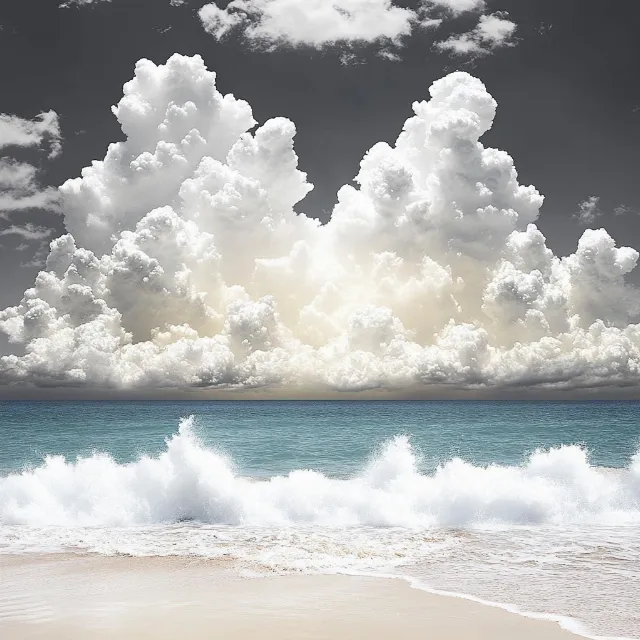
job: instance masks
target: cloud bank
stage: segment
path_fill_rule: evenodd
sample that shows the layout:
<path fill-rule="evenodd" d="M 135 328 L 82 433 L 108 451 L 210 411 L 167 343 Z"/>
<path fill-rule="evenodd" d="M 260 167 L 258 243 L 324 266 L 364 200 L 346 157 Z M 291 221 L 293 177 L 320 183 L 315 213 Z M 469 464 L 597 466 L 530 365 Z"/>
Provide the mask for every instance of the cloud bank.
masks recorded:
<path fill-rule="evenodd" d="M 530 385 L 573 386 L 636 384 L 640 379 L 640 295 L 624 278 L 637 266 L 638 251 L 618 247 L 604 229 L 586 229 L 574 254 L 561 258 L 553 255 L 535 224 L 543 198 L 534 187 L 520 185 L 509 154 L 483 146 L 478 139 L 492 127 L 497 105 L 480 81 L 466 73 L 456 72 L 432 84 L 429 100 L 416 103 L 395 144 L 377 143 L 365 154 L 353 186 L 342 186 L 330 221 L 325 225 L 293 210 L 313 187 L 299 168 L 293 145 L 296 128 L 287 118 L 273 118 L 257 128 L 248 103 L 220 92 L 201 58 L 175 55 L 162 67 L 142 59 L 114 112 L 127 140 L 110 145 L 106 156 L 61 187 L 67 235 L 53 241 L 46 265 L 19 305 L 0 311 L 0 328 L 23 352 L 0 359 L 0 378 L 5 382 L 121 388 L 178 387 L 254 388 L 268 386 L 345 391 L 448 384 L 460 387 Z"/>

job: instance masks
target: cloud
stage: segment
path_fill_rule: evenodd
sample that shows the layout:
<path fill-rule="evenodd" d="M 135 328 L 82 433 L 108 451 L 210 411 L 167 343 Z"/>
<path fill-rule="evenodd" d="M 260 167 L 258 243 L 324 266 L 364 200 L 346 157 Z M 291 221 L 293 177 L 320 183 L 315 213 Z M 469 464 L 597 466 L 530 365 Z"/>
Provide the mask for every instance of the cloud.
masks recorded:
<path fill-rule="evenodd" d="M 580 224 L 587 226 L 593 224 L 597 219 L 603 215 L 602 211 L 599 207 L 600 197 L 596 196 L 591 196 L 579 204 L 578 211 L 574 214 L 574 218 L 576 218 Z"/>
<path fill-rule="evenodd" d="M 113 0 L 66 0 L 60 4 L 58 8 L 69 8 L 75 6 L 83 6 L 95 4 L 103 2 L 110 2 Z M 169 0 L 169 4 L 172 6 L 181 6 L 185 4 L 187 0 Z"/>
<path fill-rule="evenodd" d="M 0 149 L 13 146 L 20 147 L 40 147 L 47 142 L 49 149 L 49 157 L 54 158 L 61 152 L 62 145 L 58 114 L 54 111 L 48 111 L 40 114 L 32 120 L 24 119 L 14 115 L 0 114 Z"/>
<path fill-rule="evenodd" d="M 429 7 L 442 8 L 456 14 L 472 11 L 480 10 L 484 10 L 486 4 L 484 0 L 427 0 L 422 3 L 424 7 L 429 8 Z"/>
<path fill-rule="evenodd" d="M 234 29 L 240 29 L 247 40 L 258 42 L 262 41 L 319 47 L 337 42 L 363 41 L 368 42 L 384 39 L 394 40 L 409 34 L 417 17 L 416 12 L 396 6 L 389 0 L 338 0 L 329 3 L 322 0 L 307 0 L 303 3 L 298 0 L 233 0 L 223 10 L 215 3 L 208 4 L 200 9 L 199 16 L 206 30 L 219 39 Z"/>
<path fill-rule="evenodd" d="M 579 204 L 578 210 L 573 216 L 581 224 L 586 226 L 594 224 L 597 220 L 605 215 L 605 211 L 600 208 L 600 202 L 601 198 L 597 196 L 591 196 Z M 620 204 L 613 209 L 613 216 L 638 215 L 638 211 L 624 204 Z"/>
<path fill-rule="evenodd" d="M 483 12 L 486 8 L 485 0 L 421 0 L 415 8 L 403 7 L 393 0 L 270 0 L 214 0 L 199 8 L 198 15 L 205 30 L 220 41 L 235 33 L 255 48 L 270 50 L 282 46 L 321 48 L 337 45 L 349 47 L 353 45 L 376 44 L 380 46 L 379 57 L 393 61 L 399 60 L 398 50 L 407 38 L 419 30 L 433 29 L 454 20 L 462 14 L 473 12 Z M 438 43 L 439 49 L 454 51 L 457 55 L 487 53 L 496 48 L 510 44 L 516 25 L 498 13 L 482 17 L 474 32 L 450 37 L 447 41 Z M 112 0 L 67 0 L 58 6 L 65 8 L 93 5 Z M 342 64 L 359 62 L 361 58 L 349 51 L 340 54 Z M 170 0 L 171 6 L 183 6 L 186 0 Z"/>
<path fill-rule="evenodd" d="M 59 8 L 68 8 L 74 6 L 83 6 L 96 3 L 103 2 L 111 2 L 111 0 L 66 0 L 59 5 Z"/>
<path fill-rule="evenodd" d="M 436 43 L 437 48 L 447 51 L 459 56 L 471 56 L 485 55 L 497 48 L 514 45 L 512 38 L 518 26 L 502 14 L 481 15 L 477 25 L 473 30 L 467 33 L 452 36 L 446 40 Z"/>
<path fill-rule="evenodd" d="M 640 213 L 635 209 L 624 204 L 621 204 L 614 208 L 614 216 L 629 215 L 639 215 Z"/>
<path fill-rule="evenodd" d="M 48 252 L 48 243 L 46 242 L 53 234 L 54 230 L 28 222 L 24 224 L 12 224 L 0 229 L 0 237 L 13 237 L 23 240 L 20 244 L 15 247 L 15 251 L 24 252 L 32 248 L 34 243 L 36 244 L 35 250 L 28 260 L 21 262 L 20 267 L 36 267 L 40 268 L 45 266 L 46 259 Z"/>
<path fill-rule="evenodd" d="M 19 266 L 22 268 L 27 268 L 32 269 L 45 267 L 49 248 L 46 242 L 41 242 L 33 254 L 28 259 L 21 262 Z M 24 251 L 24 246 L 26 245 L 20 244 L 16 250 Z"/>
<path fill-rule="evenodd" d="M 567 387 L 636 384 L 640 381 L 640 295 L 625 279 L 638 263 L 638 251 L 617 245 L 605 230 L 585 230 L 573 255 L 555 257 L 535 224 L 543 198 L 534 187 L 520 185 L 510 155 L 482 145 L 480 138 L 492 127 L 497 105 L 482 83 L 467 73 L 456 72 L 432 84 L 430 100 L 416 103 L 395 144 L 376 143 L 364 157 L 354 183 L 341 187 L 331 220 L 325 225 L 293 210 L 313 187 L 299 169 L 294 147 L 295 125 L 285 118 L 274 118 L 257 127 L 247 102 L 219 93 L 201 58 L 175 55 L 163 66 L 143 59 L 114 111 L 126 139 L 109 146 L 107 155 L 61 187 L 67 234 L 54 240 L 44 269 L 18 305 L 0 311 L 0 328 L 23 353 L 0 358 L 0 377 L 4 382 L 121 388 L 206 387 L 246 389 L 269 386 L 339 391 L 449 384 L 460 387 L 554 386 Z"/>
<path fill-rule="evenodd" d="M 27 223 L 23 225 L 16 225 L 14 224 L 0 230 L 0 236 L 17 236 L 26 241 L 36 241 L 43 240 L 50 237 L 53 233 L 53 230 L 45 227 L 35 225 L 32 223 Z"/>
<path fill-rule="evenodd" d="M 35 209 L 57 211 L 59 196 L 57 189 L 42 186 L 38 179 L 39 170 L 35 165 L 6 156 L 0 158 L 0 222 L 0 237 L 13 236 L 29 242 L 39 242 L 39 247 L 36 251 L 36 255 L 41 255 L 43 242 L 53 234 L 52 230 L 29 223 L 10 223 L 11 215 Z M 0 114 L 0 149 L 16 147 L 31 148 L 47 152 L 48 158 L 53 159 L 61 153 L 62 141 L 58 116 L 54 111 L 42 112 L 32 120 L 24 119 L 14 115 Z"/>
<path fill-rule="evenodd" d="M 29 163 L 19 162 L 10 158 L 0 158 L 0 217 L 5 217 L 9 213 L 31 209 L 56 209 L 59 195 L 56 189 L 50 188 L 43 188 L 37 180 L 38 169 Z"/>
<path fill-rule="evenodd" d="M 320 48 L 338 43 L 382 43 L 386 46 L 384 58 L 396 59 L 389 51 L 389 46 L 401 47 L 402 40 L 418 29 L 437 27 L 465 12 L 485 10 L 484 0 L 424 0 L 416 10 L 401 7 L 391 0 L 337 0 L 333 2 L 318 0 L 233 0 L 223 8 L 215 1 L 200 8 L 199 15 L 205 30 L 220 40 L 235 32 L 240 33 L 251 45 L 271 47 L 282 45 Z M 505 42 L 515 27 L 511 22 L 501 19 L 496 13 L 478 26 L 480 36 L 484 37 L 484 51 Z M 509 29 L 513 26 L 510 34 L 503 35 Z"/>
<path fill-rule="evenodd" d="M 7 213 L 29 209 L 47 209 L 54 208 L 58 199 L 58 195 L 55 189 L 42 188 L 37 179 L 38 169 L 35 165 L 6 157 L 0 158 L 0 217 L 6 217 Z M 58 114 L 54 111 L 47 111 L 40 114 L 31 120 L 8 114 L 0 114 L 0 150 L 14 147 L 29 148 L 48 151 L 48 159 L 56 158 L 62 151 L 62 140 Z"/>

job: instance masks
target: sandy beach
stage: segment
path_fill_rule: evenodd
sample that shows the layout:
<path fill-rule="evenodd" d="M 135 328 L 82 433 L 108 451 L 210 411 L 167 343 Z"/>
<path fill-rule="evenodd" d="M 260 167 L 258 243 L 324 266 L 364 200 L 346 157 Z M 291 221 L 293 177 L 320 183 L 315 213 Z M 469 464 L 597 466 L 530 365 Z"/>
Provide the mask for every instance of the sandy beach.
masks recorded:
<path fill-rule="evenodd" d="M 534 639 L 565 640 L 576 637 L 552 622 L 533 620 L 495 608 L 456 598 L 435 595 L 412 588 L 403 581 L 349 576 L 268 576 L 252 578 L 239 577 L 223 563 L 187 558 L 144 558 L 59 555 L 39 556 L 6 556 L 0 556 L 0 636 L 14 640 L 92 638 L 189 638 L 193 639 L 224 638 L 230 639 L 263 638 L 283 640 L 341 638 L 458 640 Z"/>

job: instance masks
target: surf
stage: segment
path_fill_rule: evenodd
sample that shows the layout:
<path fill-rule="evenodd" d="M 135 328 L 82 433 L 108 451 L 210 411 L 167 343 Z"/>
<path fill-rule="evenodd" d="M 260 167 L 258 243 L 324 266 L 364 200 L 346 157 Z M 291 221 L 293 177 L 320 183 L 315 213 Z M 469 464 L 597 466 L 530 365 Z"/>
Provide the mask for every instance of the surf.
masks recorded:
<path fill-rule="evenodd" d="M 626 469 L 612 470 L 590 465 L 588 450 L 574 444 L 532 452 L 521 465 L 476 465 L 456 457 L 443 462 L 431 473 L 421 472 L 420 455 L 407 435 L 399 435 L 381 444 L 360 471 L 347 478 L 332 477 L 310 469 L 293 469 L 287 474 L 257 480 L 242 475 L 230 457 L 206 445 L 197 437 L 195 416 L 182 418 L 177 433 L 166 439 L 165 449 L 156 456 L 143 455 L 131 463 L 120 464 L 104 451 L 71 460 L 61 456 L 45 456 L 40 465 L 0 477 L 0 525 L 83 527 L 121 527 L 193 522 L 215 525 L 255 527 L 311 526 L 321 528 L 366 526 L 434 529 L 441 527 L 468 528 L 488 526 L 607 525 L 631 525 L 640 523 L 640 453 L 636 453 Z"/>

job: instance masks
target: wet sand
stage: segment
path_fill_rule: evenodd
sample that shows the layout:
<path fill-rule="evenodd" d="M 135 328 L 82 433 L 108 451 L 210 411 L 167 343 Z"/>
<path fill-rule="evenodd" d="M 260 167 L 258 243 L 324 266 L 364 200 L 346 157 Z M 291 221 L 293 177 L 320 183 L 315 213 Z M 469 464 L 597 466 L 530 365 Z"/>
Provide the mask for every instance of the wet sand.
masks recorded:
<path fill-rule="evenodd" d="M 530 619 L 495 608 L 456 598 L 435 595 L 411 588 L 405 581 L 348 576 L 269 576 L 241 578 L 226 563 L 187 558 L 143 558 L 63 555 L 35 556 L 0 556 L 0 637 L 15 640 L 46 638 L 50 640 L 91 639 L 217 639 L 234 640 L 259 638 L 276 640 L 327 639 L 480 640 L 575 640 L 577 636 L 561 629 L 556 623 Z"/>

